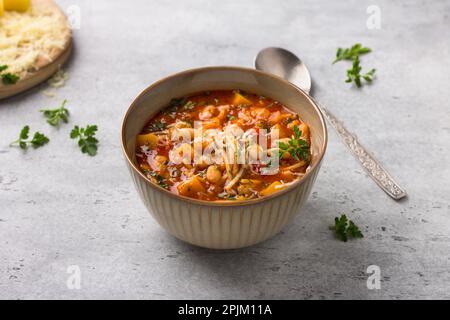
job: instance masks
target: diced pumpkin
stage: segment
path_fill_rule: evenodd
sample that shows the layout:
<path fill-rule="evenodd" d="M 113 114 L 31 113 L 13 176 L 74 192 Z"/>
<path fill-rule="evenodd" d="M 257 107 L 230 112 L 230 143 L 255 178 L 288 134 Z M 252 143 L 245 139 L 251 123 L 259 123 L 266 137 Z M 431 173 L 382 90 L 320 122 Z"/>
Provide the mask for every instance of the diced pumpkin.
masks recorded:
<path fill-rule="evenodd" d="M 7 11 L 13 11 L 24 12 L 28 10 L 31 6 L 31 0 L 3 0 L 4 8 Z M 0 10 L 0 16 L 1 14 L 1 9 Z M 1 3 L 0 6 L 1 7 Z"/>
<path fill-rule="evenodd" d="M 206 191 L 199 177 L 198 176 L 194 176 L 178 185 L 177 188 L 180 195 L 187 196 L 194 196 L 199 192 L 204 192 Z"/>
<path fill-rule="evenodd" d="M 250 105 L 252 104 L 251 101 L 246 98 L 241 94 L 239 92 L 235 92 L 234 95 L 232 102 L 235 105 L 242 105 L 240 104 L 246 105 Z"/>
<path fill-rule="evenodd" d="M 272 183 L 267 187 L 260 192 L 261 195 L 263 196 L 267 196 L 274 193 L 286 188 L 286 185 L 280 182 L 280 181 L 276 181 Z"/>
<path fill-rule="evenodd" d="M 158 142 L 158 136 L 152 133 L 147 133 L 149 134 L 138 135 L 137 138 L 137 142 L 138 146 L 148 145 L 151 149 L 155 148 L 157 146 Z"/>

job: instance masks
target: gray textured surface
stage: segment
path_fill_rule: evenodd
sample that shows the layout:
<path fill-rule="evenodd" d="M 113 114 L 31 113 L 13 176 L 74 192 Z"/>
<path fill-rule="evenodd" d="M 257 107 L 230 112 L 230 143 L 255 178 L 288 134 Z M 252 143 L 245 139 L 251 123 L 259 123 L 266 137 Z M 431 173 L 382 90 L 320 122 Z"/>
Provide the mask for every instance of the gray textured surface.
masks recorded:
<path fill-rule="evenodd" d="M 301 298 L 450 298 L 450 151 L 450 90 L 450 3 L 446 1 L 375 1 L 282 1 L 182 1 L 175 3 L 139 0 L 132 7 L 128 1 L 86 1 L 79 1 L 82 12 L 81 29 L 74 32 L 76 51 L 68 67 L 70 79 L 54 98 L 45 97 L 37 89 L 0 103 L 0 298 Z M 273 45 L 287 47 L 300 55 L 309 67 L 314 79 L 314 95 L 347 124 L 387 167 L 409 193 L 409 200 L 393 202 L 367 177 L 331 130 L 327 155 L 312 195 L 300 216 L 278 236 L 257 246 L 238 251 L 218 252 L 191 247 L 167 235 L 151 218 L 138 198 L 123 162 L 119 139 L 120 122 L 132 98 L 152 82 L 168 74 L 196 66 L 217 65 L 251 66 L 253 57 L 259 49 Z M 358 41 L 373 48 L 375 52 L 363 58 L 362 66 L 378 68 L 378 78 L 373 85 L 356 90 L 343 82 L 348 63 L 330 64 L 337 46 L 346 46 Z M 80 153 L 68 134 L 73 124 L 98 123 L 101 143 L 98 156 L 90 158 Z M 335 240 L 327 227 L 338 213 L 346 213 L 364 228 L 365 239 L 346 243 Z M 43 148 L 26 152 L 7 147 L 25 124 L 48 134 L 52 141 Z M 37 110 L 42 107 L 57 105 L 64 97 L 69 100 L 71 123 L 57 130 L 48 126 Z M 383 279 L 380 290 L 367 290 L 365 269 L 372 264 L 380 266 Z M 372 3 L 381 7 L 382 30 L 368 30 L 366 9 Z M 68 265 L 79 265 L 82 273 L 81 290 L 69 290 L 66 285 Z M 64 8 L 74 2 L 60 1 Z"/>

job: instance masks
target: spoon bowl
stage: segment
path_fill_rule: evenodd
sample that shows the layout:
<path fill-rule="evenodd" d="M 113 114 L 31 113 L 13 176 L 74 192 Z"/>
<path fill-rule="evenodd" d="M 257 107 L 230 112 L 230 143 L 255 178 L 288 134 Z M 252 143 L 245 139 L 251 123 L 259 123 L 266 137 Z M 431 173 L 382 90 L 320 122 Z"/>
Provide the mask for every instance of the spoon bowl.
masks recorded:
<path fill-rule="evenodd" d="M 255 65 L 256 69 L 273 74 L 285 79 L 294 84 L 306 92 L 309 93 L 311 89 L 311 78 L 310 73 L 305 64 L 294 54 L 286 49 L 275 47 L 268 47 L 259 52 L 255 59 Z"/>

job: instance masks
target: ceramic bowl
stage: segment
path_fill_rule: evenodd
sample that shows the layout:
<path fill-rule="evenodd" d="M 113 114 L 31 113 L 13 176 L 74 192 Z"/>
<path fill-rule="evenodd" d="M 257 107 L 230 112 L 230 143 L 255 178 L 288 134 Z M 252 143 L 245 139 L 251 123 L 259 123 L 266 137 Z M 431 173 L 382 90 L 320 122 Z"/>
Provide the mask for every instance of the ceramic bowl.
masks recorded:
<path fill-rule="evenodd" d="M 327 144 L 327 129 L 322 115 L 313 99 L 299 88 L 280 78 L 257 70 L 237 67 L 206 67 L 186 71 L 167 77 L 153 84 L 142 92 L 130 106 L 124 118 L 122 128 L 122 144 L 127 166 L 141 199 L 154 219 L 168 232 L 174 236 L 193 245 L 217 249 L 233 249 L 253 245 L 274 236 L 297 215 L 308 198 L 320 168 Z M 295 112 L 310 126 L 311 138 L 312 162 L 304 177 L 286 188 L 270 196 L 242 201 L 216 201 L 210 202 L 176 195 L 152 183 L 138 168 L 135 157 L 136 137 L 150 118 L 169 103 L 172 98 L 184 96 L 204 91 L 237 89 L 270 97 L 279 101 Z"/>

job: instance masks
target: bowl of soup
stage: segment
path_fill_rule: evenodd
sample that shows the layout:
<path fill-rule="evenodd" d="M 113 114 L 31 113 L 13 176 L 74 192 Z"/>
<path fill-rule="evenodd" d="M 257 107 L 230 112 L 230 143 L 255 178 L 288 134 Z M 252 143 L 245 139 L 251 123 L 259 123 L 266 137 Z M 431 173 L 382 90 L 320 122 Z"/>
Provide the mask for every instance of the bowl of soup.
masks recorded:
<path fill-rule="evenodd" d="M 325 122 L 314 100 L 299 88 L 278 77 L 252 69 L 233 67 L 207 67 L 185 71 L 165 78 L 148 87 L 133 101 L 124 118 L 122 128 L 122 144 L 126 162 L 139 195 L 153 218 L 170 234 L 193 245 L 217 249 L 233 249 L 253 245 L 274 236 L 300 212 L 310 193 L 320 168 L 327 144 L 327 132 Z"/>

